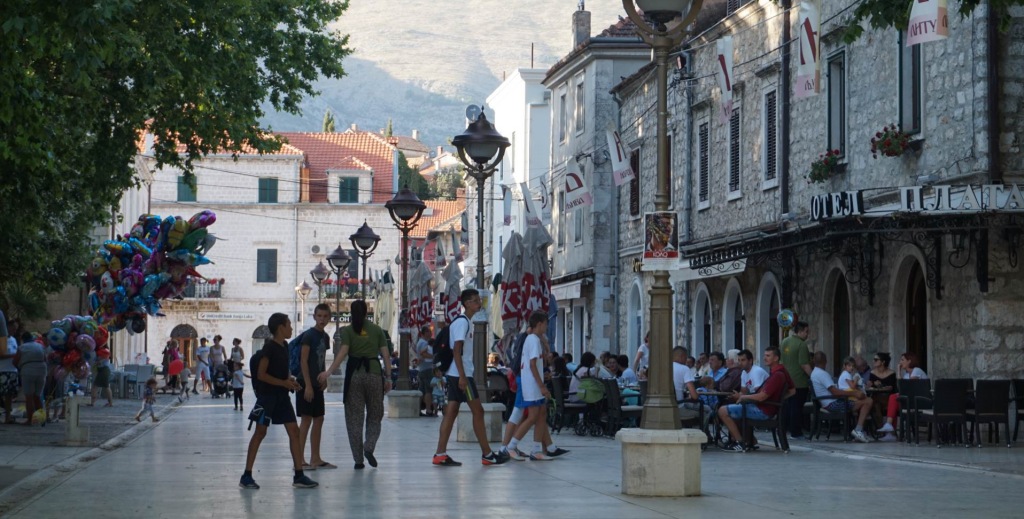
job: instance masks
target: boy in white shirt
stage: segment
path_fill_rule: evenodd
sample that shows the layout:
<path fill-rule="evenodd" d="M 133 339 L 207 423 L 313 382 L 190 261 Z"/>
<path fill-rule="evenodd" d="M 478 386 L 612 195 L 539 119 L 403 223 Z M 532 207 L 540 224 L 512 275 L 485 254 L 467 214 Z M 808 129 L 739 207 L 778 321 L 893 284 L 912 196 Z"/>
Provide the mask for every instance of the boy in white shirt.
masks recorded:
<path fill-rule="evenodd" d="M 529 317 L 529 325 L 532 333 L 526 338 L 522 348 L 520 368 L 522 403 L 516 405 L 528 410 L 527 417 L 520 423 L 507 448 L 512 459 L 523 460 L 527 455 L 518 449 L 518 444 L 533 425 L 534 429 L 534 440 L 540 447 L 528 456 L 533 461 L 547 461 L 553 458 L 546 453 L 548 446 L 543 442 L 550 437 L 547 433 L 547 400 L 550 394 L 544 383 L 543 347 L 540 339 L 547 331 L 547 313 L 536 311 Z"/>

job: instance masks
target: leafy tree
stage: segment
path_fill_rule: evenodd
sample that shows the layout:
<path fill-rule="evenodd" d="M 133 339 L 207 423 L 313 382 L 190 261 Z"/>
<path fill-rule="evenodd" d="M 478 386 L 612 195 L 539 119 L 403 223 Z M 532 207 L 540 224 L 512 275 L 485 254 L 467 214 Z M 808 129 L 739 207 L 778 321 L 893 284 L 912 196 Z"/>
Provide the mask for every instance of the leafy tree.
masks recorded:
<path fill-rule="evenodd" d="M 465 187 L 465 171 L 463 166 L 460 165 L 456 167 L 449 167 L 440 169 L 434 176 L 431 182 L 431 190 L 438 199 L 452 200 L 456 199 L 458 189 Z"/>
<path fill-rule="evenodd" d="M 863 32 L 862 21 L 867 21 L 870 26 L 877 29 L 888 28 L 906 29 L 909 21 L 910 11 L 912 5 L 911 1 L 885 0 L 862 0 L 853 11 L 853 16 L 847 25 L 844 35 L 844 39 L 847 43 L 851 43 L 859 38 Z M 1006 30 L 1011 20 L 1008 11 L 1011 6 L 1018 5 L 1024 5 L 1024 0 L 987 0 L 990 9 L 993 9 L 997 19 L 1000 20 L 1001 29 Z M 978 6 L 983 0 L 959 0 L 959 12 L 962 17 L 968 17 Z"/>
<path fill-rule="evenodd" d="M 192 184 L 192 162 L 211 152 L 237 152 L 246 147 L 265 152 L 279 148 L 280 142 L 258 126 L 265 100 L 278 110 L 296 114 L 303 98 L 316 93 L 312 83 L 319 78 L 344 76 L 341 60 L 350 53 L 346 36 L 327 28 L 349 7 L 347 1 L 297 0 L 166 1 L 110 0 L 75 1 L 21 0 L 5 3 L 0 24 L 0 170 L 0 230 L 0 281 L 53 293 L 83 272 L 88 256 L 89 235 L 97 225 L 107 221 L 122 192 L 135 182 L 132 166 L 144 129 L 154 136 L 152 153 L 158 164 L 181 167 Z"/>
<path fill-rule="evenodd" d="M 404 153 L 399 150 L 399 185 L 409 187 L 420 199 L 424 200 L 433 199 L 433 195 L 428 184 L 418 171 L 410 166 Z"/>
<path fill-rule="evenodd" d="M 329 133 L 335 132 L 335 119 L 333 113 L 329 109 L 325 112 L 322 124 L 322 132 Z"/>

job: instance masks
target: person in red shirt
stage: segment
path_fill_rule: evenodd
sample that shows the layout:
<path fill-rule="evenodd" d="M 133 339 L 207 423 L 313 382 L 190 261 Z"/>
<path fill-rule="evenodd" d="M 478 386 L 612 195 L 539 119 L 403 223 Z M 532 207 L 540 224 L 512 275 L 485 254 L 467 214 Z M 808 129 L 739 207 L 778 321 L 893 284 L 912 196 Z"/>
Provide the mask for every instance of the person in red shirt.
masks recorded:
<path fill-rule="evenodd" d="M 764 366 L 769 372 L 769 377 L 757 392 L 753 394 L 742 394 L 734 392 L 733 398 L 737 403 L 720 407 L 718 414 L 721 421 L 728 428 L 730 436 L 730 442 L 721 448 L 729 452 L 744 452 L 745 448 L 741 442 L 742 435 L 736 421 L 742 419 L 744 406 L 748 418 L 755 420 L 769 419 L 778 413 L 779 407 L 764 403 L 769 401 L 776 402 L 781 402 L 783 398 L 795 392 L 794 383 L 785 368 L 780 362 L 780 353 L 778 348 L 772 347 L 766 350 L 763 358 Z"/>

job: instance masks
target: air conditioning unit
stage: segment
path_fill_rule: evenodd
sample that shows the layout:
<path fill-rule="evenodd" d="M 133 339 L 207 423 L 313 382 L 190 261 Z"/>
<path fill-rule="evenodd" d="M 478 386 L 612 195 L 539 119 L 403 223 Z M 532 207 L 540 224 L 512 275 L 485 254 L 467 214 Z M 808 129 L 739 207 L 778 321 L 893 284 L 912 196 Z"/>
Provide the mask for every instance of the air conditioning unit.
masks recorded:
<path fill-rule="evenodd" d="M 318 245 L 312 245 L 310 248 L 310 254 L 317 255 L 321 254 L 321 247 Z"/>

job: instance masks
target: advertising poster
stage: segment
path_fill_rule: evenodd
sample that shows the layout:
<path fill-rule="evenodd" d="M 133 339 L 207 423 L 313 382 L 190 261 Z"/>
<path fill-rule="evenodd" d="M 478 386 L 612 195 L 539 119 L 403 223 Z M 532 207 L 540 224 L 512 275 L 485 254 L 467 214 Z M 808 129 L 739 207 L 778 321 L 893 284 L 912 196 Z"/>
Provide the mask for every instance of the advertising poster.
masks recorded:
<path fill-rule="evenodd" d="M 644 214 L 644 233 L 645 239 L 643 257 L 643 271 L 658 270 L 668 270 L 678 268 L 680 255 L 678 249 L 678 221 L 677 214 L 673 212 L 655 212 Z"/>

